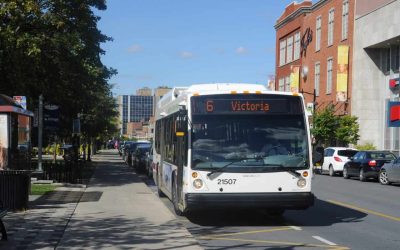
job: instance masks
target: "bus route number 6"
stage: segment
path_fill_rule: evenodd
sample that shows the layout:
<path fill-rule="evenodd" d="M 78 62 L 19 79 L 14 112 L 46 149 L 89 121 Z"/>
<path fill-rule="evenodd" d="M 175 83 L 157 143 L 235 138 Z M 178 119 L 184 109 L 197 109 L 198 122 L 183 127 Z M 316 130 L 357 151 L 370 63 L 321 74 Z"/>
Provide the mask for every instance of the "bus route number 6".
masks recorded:
<path fill-rule="evenodd" d="M 206 104 L 206 108 L 207 112 L 213 112 L 214 110 L 214 105 L 213 101 L 207 101 Z"/>

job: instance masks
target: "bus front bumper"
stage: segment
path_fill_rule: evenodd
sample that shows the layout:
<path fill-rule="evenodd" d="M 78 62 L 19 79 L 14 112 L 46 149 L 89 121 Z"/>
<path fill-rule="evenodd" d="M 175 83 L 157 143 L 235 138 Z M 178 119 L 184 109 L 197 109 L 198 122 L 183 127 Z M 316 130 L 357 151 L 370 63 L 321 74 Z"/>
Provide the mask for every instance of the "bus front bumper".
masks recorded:
<path fill-rule="evenodd" d="M 263 209 L 292 209 L 297 210 L 306 209 L 314 204 L 315 195 L 310 192 L 297 192 L 295 193 L 200 193 L 190 193 L 185 195 L 186 207 L 188 211 L 194 210 L 211 209 L 227 209 L 225 208 L 234 209 L 252 208 Z"/>

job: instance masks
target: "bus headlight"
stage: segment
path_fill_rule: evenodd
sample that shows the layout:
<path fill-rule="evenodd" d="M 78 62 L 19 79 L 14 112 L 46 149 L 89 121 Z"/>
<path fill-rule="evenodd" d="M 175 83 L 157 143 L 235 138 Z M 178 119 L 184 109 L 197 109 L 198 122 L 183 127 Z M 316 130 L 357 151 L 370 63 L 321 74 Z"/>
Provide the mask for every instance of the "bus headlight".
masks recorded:
<path fill-rule="evenodd" d="M 193 182 L 193 186 L 197 189 L 201 189 L 203 186 L 203 181 L 200 179 L 195 179 Z"/>
<path fill-rule="evenodd" d="M 304 188 L 306 185 L 306 180 L 302 178 L 297 181 L 297 186 L 301 188 Z"/>

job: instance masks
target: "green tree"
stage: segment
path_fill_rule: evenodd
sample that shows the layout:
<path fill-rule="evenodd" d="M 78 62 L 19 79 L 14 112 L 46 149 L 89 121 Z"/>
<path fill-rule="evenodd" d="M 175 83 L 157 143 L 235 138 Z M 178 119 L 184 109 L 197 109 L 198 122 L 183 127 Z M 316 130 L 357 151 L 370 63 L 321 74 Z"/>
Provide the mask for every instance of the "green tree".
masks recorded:
<path fill-rule="evenodd" d="M 313 118 L 313 127 L 311 131 L 317 142 L 317 143 L 321 143 L 327 146 L 333 146 L 338 143 L 341 145 L 348 145 L 349 143 L 356 144 L 359 139 L 359 125 L 357 121 L 358 119 L 357 117 L 348 115 L 342 116 L 335 115 L 334 106 L 331 105 L 321 111 L 316 113 Z"/>
<path fill-rule="evenodd" d="M 338 125 L 338 119 L 335 115 L 333 106 L 328 106 L 328 107 L 319 112 L 316 112 L 313 117 L 313 127 L 311 131 L 313 135 L 317 142 L 318 143 L 323 143 L 325 146 L 331 143 L 335 138 L 335 132 Z"/>
<path fill-rule="evenodd" d="M 101 43 L 113 40 L 99 31 L 97 25 L 99 18 L 93 13 L 93 9 L 106 10 L 105 0 L 0 0 L 0 92 L 10 96 L 17 95 L 26 95 L 28 99 L 28 106 L 32 111 L 37 105 L 38 95 L 43 94 L 46 103 L 59 105 L 61 109 L 61 130 L 58 137 L 65 138 L 71 134 L 72 120 L 80 113 L 88 114 L 88 121 L 85 125 L 91 136 L 109 131 L 115 131 L 115 123 L 111 122 L 116 114 L 115 103 L 111 93 L 111 87 L 107 81 L 116 71 L 102 64 L 100 57 L 104 52 L 100 47 Z"/>
<path fill-rule="evenodd" d="M 344 115 L 346 116 L 341 116 L 339 120 L 339 125 L 336 130 L 336 137 L 338 140 L 346 145 L 350 144 L 348 143 L 356 144 L 359 139 L 359 125 L 357 121 L 358 119 L 357 117 L 348 115 Z"/>

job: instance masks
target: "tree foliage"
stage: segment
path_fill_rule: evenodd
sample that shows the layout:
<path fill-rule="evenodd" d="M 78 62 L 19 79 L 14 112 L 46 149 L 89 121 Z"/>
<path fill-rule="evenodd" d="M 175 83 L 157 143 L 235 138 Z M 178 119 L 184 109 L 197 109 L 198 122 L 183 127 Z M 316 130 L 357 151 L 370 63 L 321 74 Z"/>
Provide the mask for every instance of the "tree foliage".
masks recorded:
<path fill-rule="evenodd" d="M 354 116 L 344 115 L 346 116 L 341 116 L 339 120 L 339 125 L 336 130 L 335 133 L 337 139 L 347 145 L 351 143 L 352 144 L 356 144 L 359 139 L 359 126 L 358 121 L 357 123 L 358 118 Z"/>
<path fill-rule="evenodd" d="M 349 143 L 356 144 L 359 139 L 359 125 L 357 121 L 358 119 L 357 117 L 348 115 L 341 116 L 335 115 L 334 106 L 328 106 L 328 107 L 319 112 L 316 113 L 313 118 L 313 128 L 311 131 L 317 142 L 317 143 L 321 143 L 327 146 L 331 146 L 334 144 L 348 145 Z"/>
<path fill-rule="evenodd" d="M 105 0 L 0 0 L 0 92 L 10 96 L 17 95 L 27 95 L 29 109 L 33 110 L 38 105 L 37 101 L 40 94 L 44 96 L 45 103 L 55 104 L 60 106 L 62 116 L 60 136 L 64 137 L 71 133 L 72 125 L 72 119 L 76 118 L 78 113 L 85 114 L 83 124 L 89 136 L 94 136 L 105 131 L 113 131 L 116 125 L 112 118 L 117 115 L 115 101 L 112 96 L 111 87 L 107 81 L 116 71 L 102 64 L 100 57 L 104 52 L 99 45 L 112 39 L 101 33 L 96 26 L 99 18 L 93 13 L 93 9 L 106 10 Z"/>
<path fill-rule="evenodd" d="M 335 131 L 338 124 L 338 119 L 334 114 L 334 110 L 332 106 L 330 106 L 320 112 L 317 112 L 313 117 L 313 124 L 312 133 L 314 136 L 317 142 L 321 142 L 325 144 L 327 144 L 335 138 Z"/>

